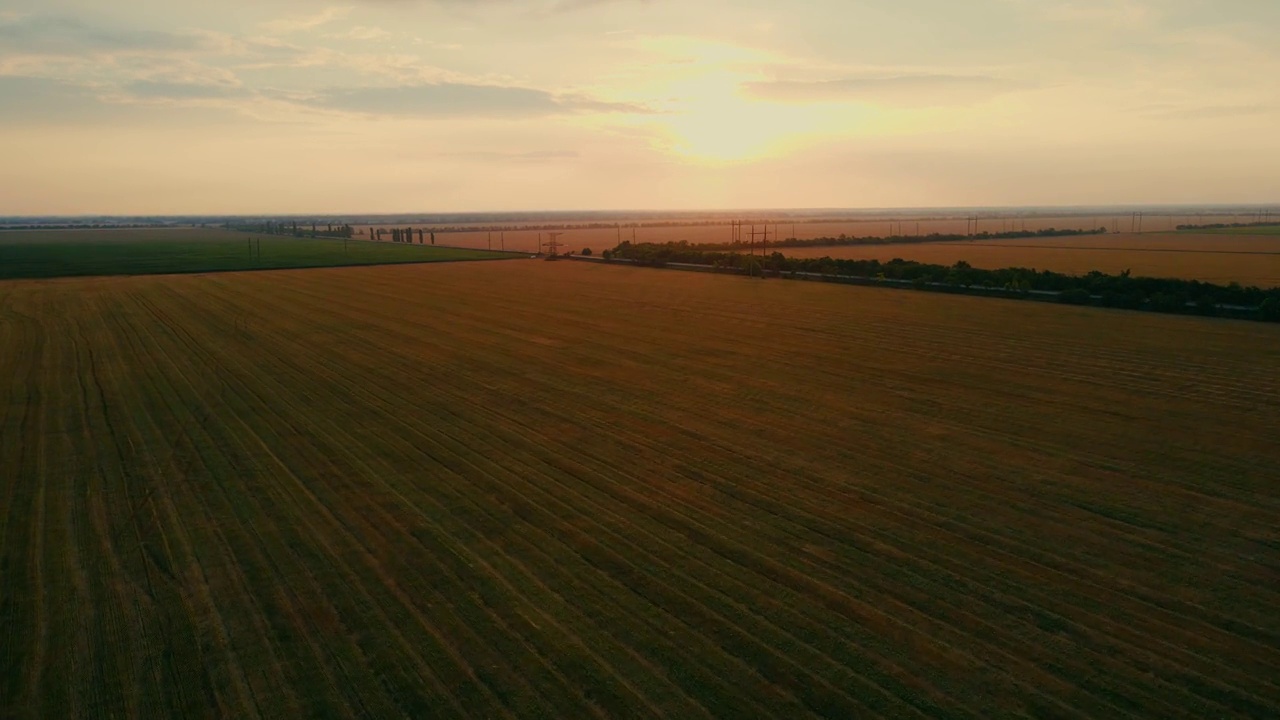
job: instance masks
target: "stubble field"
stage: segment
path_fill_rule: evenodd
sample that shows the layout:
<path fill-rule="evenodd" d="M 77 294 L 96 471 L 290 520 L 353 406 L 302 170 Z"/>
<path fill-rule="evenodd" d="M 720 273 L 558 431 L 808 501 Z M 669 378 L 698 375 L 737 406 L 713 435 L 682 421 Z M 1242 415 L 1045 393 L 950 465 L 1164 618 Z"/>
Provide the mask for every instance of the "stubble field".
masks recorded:
<path fill-rule="evenodd" d="M 1280 236 L 1194 233 L 1145 233 L 1073 237 L 962 241 L 918 244 L 781 248 L 784 254 L 794 257 L 821 257 L 889 260 L 895 258 L 947 265 L 960 261 L 985 269 L 1024 267 L 1073 274 L 1084 274 L 1094 270 L 1114 274 L 1128 269 L 1138 276 L 1192 279 L 1223 284 L 1234 282 L 1266 288 L 1280 286 Z"/>
<path fill-rule="evenodd" d="M 716 717 L 1273 717 L 1280 712 L 1279 522 L 1280 329 L 1253 324 L 928 294 L 570 263 L 514 262 L 0 283 L 0 560 L 0 694 L 11 717 L 627 716 Z"/>

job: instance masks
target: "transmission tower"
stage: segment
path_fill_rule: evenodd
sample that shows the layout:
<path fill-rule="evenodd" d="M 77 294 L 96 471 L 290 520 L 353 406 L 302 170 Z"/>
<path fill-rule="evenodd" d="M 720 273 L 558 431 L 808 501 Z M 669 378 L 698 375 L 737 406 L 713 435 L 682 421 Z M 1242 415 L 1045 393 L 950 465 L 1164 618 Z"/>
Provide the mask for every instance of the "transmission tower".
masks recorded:
<path fill-rule="evenodd" d="M 541 245 L 546 248 L 548 256 L 547 259 L 550 260 L 557 258 L 559 254 L 559 249 L 564 245 L 557 240 L 565 233 L 559 232 L 552 232 L 548 233 L 548 240 Z"/>

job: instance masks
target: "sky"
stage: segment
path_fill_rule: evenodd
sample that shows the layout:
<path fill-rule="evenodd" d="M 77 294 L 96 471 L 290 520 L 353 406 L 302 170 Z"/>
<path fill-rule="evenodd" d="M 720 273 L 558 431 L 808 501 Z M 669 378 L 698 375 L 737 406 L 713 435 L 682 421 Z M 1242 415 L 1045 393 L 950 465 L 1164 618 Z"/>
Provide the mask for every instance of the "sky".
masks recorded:
<path fill-rule="evenodd" d="M 1280 45 L 1274 42 L 1280 3 L 1273 0 L 356 0 L 229 0 L 199 4 L 169 0 L 8 0 L 0 8 L 0 214 L 193 214 L 439 212 L 528 210 L 992 206 L 1217 203 L 1280 202 Z"/>

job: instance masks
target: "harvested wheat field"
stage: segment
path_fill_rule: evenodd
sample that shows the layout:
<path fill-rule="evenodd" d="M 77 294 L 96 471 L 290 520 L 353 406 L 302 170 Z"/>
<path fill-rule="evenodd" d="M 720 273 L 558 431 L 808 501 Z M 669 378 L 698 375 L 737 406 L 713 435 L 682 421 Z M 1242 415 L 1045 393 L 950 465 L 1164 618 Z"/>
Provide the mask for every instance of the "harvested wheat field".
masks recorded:
<path fill-rule="evenodd" d="M 10 717 L 749 717 L 1274 717 L 1280 713 L 1280 484 L 1280 378 L 1280 327 L 899 291 L 570 263 L 508 262 L 0 283 L 0 568 L 0 696 Z"/>
<path fill-rule="evenodd" d="M 1233 282 L 1267 288 L 1280 286 L 1280 237 L 1168 233 L 1164 234 L 1123 234 L 1076 237 L 960 241 L 954 242 L 858 246 L 856 245 L 791 248 L 780 249 L 788 256 L 889 260 L 895 258 L 947 265 L 963 260 L 976 267 L 991 269 L 1021 267 L 1082 275 L 1094 270 L 1114 274 L 1130 269 L 1134 275 L 1190 279 L 1226 284 Z"/>

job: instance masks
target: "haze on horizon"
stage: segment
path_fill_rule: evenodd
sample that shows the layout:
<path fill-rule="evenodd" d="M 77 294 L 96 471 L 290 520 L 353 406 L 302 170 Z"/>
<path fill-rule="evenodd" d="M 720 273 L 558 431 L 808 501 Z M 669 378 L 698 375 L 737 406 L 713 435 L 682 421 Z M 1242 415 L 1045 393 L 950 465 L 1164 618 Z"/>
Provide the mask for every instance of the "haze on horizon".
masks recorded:
<path fill-rule="evenodd" d="M 314 0 L 234 0 L 195 7 L 151 0 L 9 0 L 0 20 L 0 215 L 448 211 L 745 207 L 862 207 L 1263 203 L 1280 200 L 1280 50 L 1268 35 L 1280 22 L 1280 3 L 1240 0 L 824 0 L 784 3 L 755 0 L 376 0 L 336 3 Z"/>

